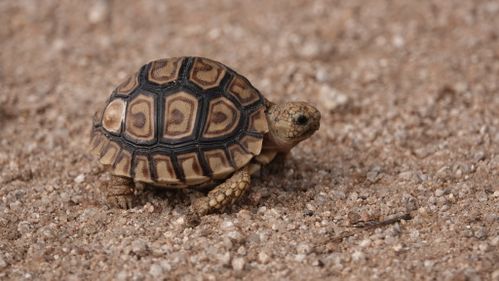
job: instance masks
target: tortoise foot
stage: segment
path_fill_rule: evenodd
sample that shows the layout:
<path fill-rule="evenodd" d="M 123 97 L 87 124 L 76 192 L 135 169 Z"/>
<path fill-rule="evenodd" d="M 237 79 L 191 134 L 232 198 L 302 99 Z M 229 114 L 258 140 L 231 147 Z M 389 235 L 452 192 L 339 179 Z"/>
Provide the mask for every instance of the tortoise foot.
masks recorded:
<path fill-rule="evenodd" d="M 129 209 L 133 207 L 134 200 L 133 183 L 131 179 L 119 177 L 113 177 L 111 183 L 108 187 L 106 191 L 106 196 L 107 204 L 111 207 L 125 209 Z"/>

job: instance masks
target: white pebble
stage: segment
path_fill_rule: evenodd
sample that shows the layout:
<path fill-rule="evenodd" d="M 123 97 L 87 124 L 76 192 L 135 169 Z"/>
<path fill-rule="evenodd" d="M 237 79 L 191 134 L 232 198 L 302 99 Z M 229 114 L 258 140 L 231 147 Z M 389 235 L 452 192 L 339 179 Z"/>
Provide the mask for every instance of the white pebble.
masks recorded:
<path fill-rule="evenodd" d="M 355 262 L 360 261 L 365 259 L 365 255 L 360 251 L 355 251 L 352 255 L 352 260 Z"/>
<path fill-rule="evenodd" d="M 154 265 L 151 265 L 149 272 L 153 277 L 158 278 L 162 275 L 163 271 L 163 269 L 160 265 L 156 264 L 152 264 Z"/>
<path fill-rule="evenodd" d="M 224 220 L 221 224 L 221 228 L 226 230 L 229 229 L 233 228 L 234 227 L 234 223 L 230 220 Z"/>
<path fill-rule="evenodd" d="M 185 218 L 183 217 L 179 217 L 178 219 L 174 221 L 174 224 L 177 225 L 183 225 L 185 222 Z"/>
<path fill-rule="evenodd" d="M 241 257 L 237 257 L 232 260 L 232 266 L 235 271 L 242 271 L 245 265 L 245 259 Z"/>
<path fill-rule="evenodd" d="M 295 256 L 295 260 L 298 262 L 303 262 L 305 260 L 306 256 L 307 255 L 302 254 L 298 254 L 296 255 Z"/>
<path fill-rule="evenodd" d="M 225 252 L 225 253 L 219 256 L 218 258 L 221 264 L 223 265 L 227 265 L 229 264 L 231 259 L 231 255 L 230 252 Z"/>
<path fill-rule="evenodd" d="M 85 179 L 85 175 L 83 174 L 81 174 L 77 176 L 74 180 L 75 183 L 82 183 Z"/>
<path fill-rule="evenodd" d="M 409 235 L 410 235 L 410 237 L 414 240 L 418 239 L 419 237 L 419 231 L 417 230 L 412 230 Z"/>
<path fill-rule="evenodd" d="M 160 262 L 161 268 L 162 266 L 163 271 L 167 271 L 167 272 L 171 270 L 171 266 L 169 262 L 167 260 L 163 260 Z"/>
<path fill-rule="evenodd" d="M 92 23 L 96 23 L 100 22 L 104 20 L 108 11 L 108 7 L 105 1 L 98 1 L 92 6 L 88 15 L 88 20 Z"/>
<path fill-rule="evenodd" d="M 270 259 L 269 255 L 264 252 L 260 252 L 258 255 L 258 261 L 263 264 L 269 263 L 268 262 Z"/>
<path fill-rule="evenodd" d="M 371 240 L 369 239 L 366 239 L 362 240 L 359 244 L 359 246 L 363 248 L 367 247 L 371 244 Z"/>
<path fill-rule="evenodd" d="M 394 251 L 398 252 L 402 250 L 403 248 L 404 247 L 400 244 L 397 244 L 392 247 Z"/>
<path fill-rule="evenodd" d="M 138 240 L 134 240 L 131 245 L 131 249 L 135 254 L 139 255 L 143 255 L 147 252 L 148 248 L 147 242 L 145 240 L 141 239 L 136 239 Z"/>
<path fill-rule="evenodd" d="M 429 268 L 427 269 L 431 269 L 433 267 L 434 263 L 433 261 L 429 260 L 425 260 L 424 263 L 424 267 Z"/>
<path fill-rule="evenodd" d="M 444 190 L 440 189 L 437 189 L 435 192 L 435 196 L 439 197 L 443 195 L 444 194 Z"/>
<path fill-rule="evenodd" d="M 400 48 L 404 46 L 405 42 L 404 38 L 398 35 L 396 36 L 394 36 L 392 40 L 393 45 L 397 48 Z"/>
<path fill-rule="evenodd" d="M 243 237 L 241 233 L 237 231 L 231 231 L 227 233 L 227 237 L 234 241 L 241 241 Z"/>
<path fill-rule="evenodd" d="M 305 254 L 305 255 L 310 253 L 312 249 L 310 245 L 305 243 L 302 243 L 298 244 L 296 249 L 298 254 Z"/>
<path fill-rule="evenodd" d="M 315 77 L 319 82 L 324 82 L 328 81 L 330 76 L 327 70 L 323 68 L 321 68 L 317 70 Z"/>
<path fill-rule="evenodd" d="M 121 281 L 127 280 L 128 278 L 128 273 L 125 271 L 119 271 L 121 272 L 117 273 L 116 278 L 116 280 Z"/>
<path fill-rule="evenodd" d="M 339 91 L 327 85 L 323 85 L 320 89 L 319 96 L 320 99 L 325 108 L 330 111 L 333 111 L 338 108 L 347 104 L 349 100 L 348 96 L 339 92 Z"/>

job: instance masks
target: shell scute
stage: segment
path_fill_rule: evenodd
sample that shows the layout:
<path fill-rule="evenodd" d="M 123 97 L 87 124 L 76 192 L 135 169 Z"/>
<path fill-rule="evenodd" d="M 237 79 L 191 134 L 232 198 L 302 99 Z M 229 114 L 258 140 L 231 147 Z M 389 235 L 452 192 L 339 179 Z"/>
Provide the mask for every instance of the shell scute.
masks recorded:
<path fill-rule="evenodd" d="M 252 154 L 248 153 L 238 144 L 234 144 L 228 147 L 228 149 L 236 169 L 244 166 L 253 158 Z"/>
<path fill-rule="evenodd" d="M 224 149 L 212 149 L 214 150 L 205 151 L 204 156 L 211 170 L 212 177 L 216 179 L 221 179 L 225 178 L 236 170 L 232 167 L 230 162 L 226 154 Z"/>
<path fill-rule="evenodd" d="M 129 103 L 126 111 L 125 126 L 125 136 L 130 139 L 138 143 L 147 143 L 155 140 L 156 122 L 155 100 L 152 95 L 140 94 L 132 99 Z"/>
<path fill-rule="evenodd" d="M 163 135 L 162 133 L 163 140 L 172 141 L 186 138 L 194 134 L 196 121 L 198 117 L 198 111 L 199 105 L 196 97 L 184 91 L 180 91 L 165 98 L 164 106 L 163 127 Z"/>
<path fill-rule="evenodd" d="M 106 107 L 103 114 L 102 119 L 102 124 L 103 128 L 109 132 L 116 133 L 120 132 L 125 115 L 126 103 L 123 99 L 118 98 L 111 101 Z"/>
<path fill-rule="evenodd" d="M 198 155 L 195 151 L 191 153 L 181 154 L 177 156 L 177 158 L 179 165 L 183 171 L 184 175 L 184 179 L 187 184 L 193 185 L 200 184 L 209 180 L 208 176 L 204 176 L 201 164 Z"/>
<path fill-rule="evenodd" d="M 101 164 L 106 165 L 110 165 L 114 164 L 120 150 L 120 146 L 116 143 L 112 141 L 110 141 L 108 145 L 104 148 L 101 154 L 100 160 Z"/>
<path fill-rule="evenodd" d="M 269 132 L 268 123 L 265 113 L 265 110 L 263 107 L 250 114 L 249 121 L 248 131 L 263 134 Z"/>
<path fill-rule="evenodd" d="M 138 73 L 134 73 L 133 75 L 128 76 L 125 80 L 120 83 L 116 89 L 116 93 L 121 95 L 125 95 L 126 96 L 130 94 L 137 88 L 139 84 L 138 79 Z"/>
<path fill-rule="evenodd" d="M 165 155 L 161 154 L 153 155 L 153 164 L 156 170 L 156 174 L 157 178 L 156 179 L 158 183 L 171 184 L 176 184 L 180 183 L 180 180 L 176 174 L 172 161 L 170 156 Z"/>
<path fill-rule="evenodd" d="M 147 78 L 149 81 L 159 85 L 163 85 L 174 81 L 178 79 L 180 70 L 184 58 L 175 57 L 175 58 L 162 59 L 151 62 Z"/>
<path fill-rule="evenodd" d="M 240 110 L 228 99 L 224 97 L 220 97 L 212 100 L 210 102 L 208 111 L 208 115 L 206 119 L 205 129 L 203 133 L 203 138 L 216 138 L 223 137 L 232 133 L 236 128 L 239 123 L 240 117 Z"/>
<path fill-rule="evenodd" d="M 260 96 L 257 90 L 253 87 L 251 85 L 248 81 L 239 75 L 236 75 L 232 80 L 229 86 L 229 93 L 237 99 L 242 106 L 248 106 L 260 100 Z"/>
<path fill-rule="evenodd" d="M 132 156 L 130 152 L 128 150 L 122 149 L 119 154 L 116 160 L 112 170 L 115 175 L 125 177 L 131 177 L 131 172 Z"/>
<path fill-rule="evenodd" d="M 149 161 L 148 157 L 145 155 L 136 155 L 135 157 L 134 172 L 134 178 L 138 181 L 149 183 L 153 183 L 154 182 L 151 176 Z"/>
<path fill-rule="evenodd" d="M 190 81 L 205 90 L 208 89 L 218 87 L 220 83 L 226 72 L 225 68 L 222 64 L 207 58 L 196 57 L 194 60 L 189 77 Z"/>

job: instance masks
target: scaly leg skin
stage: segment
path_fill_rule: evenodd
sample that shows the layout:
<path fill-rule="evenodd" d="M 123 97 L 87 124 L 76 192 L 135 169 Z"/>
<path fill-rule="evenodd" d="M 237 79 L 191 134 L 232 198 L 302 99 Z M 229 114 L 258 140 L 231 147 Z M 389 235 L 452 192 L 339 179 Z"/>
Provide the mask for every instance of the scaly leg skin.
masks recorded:
<path fill-rule="evenodd" d="M 134 195 L 133 189 L 134 183 L 132 179 L 123 177 L 112 176 L 111 181 L 106 190 L 106 195 L 107 203 L 112 207 L 124 209 L 128 209 L 133 207 Z"/>
<path fill-rule="evenodd" d="M 250 183 L 250 176 L 248 172 L 248 168 L 247 166 L 236 172 L 228 179 L 223 183 L 219 185 L 208 193 L 207 196 L 197 199 L 193 202 L 191 207 L 192 209 L 190 213 L 194 216 L 190 219 L 198 220 L 202 216 L 221 210 L 232 204 L 243 195 L 248 188 Z"/>

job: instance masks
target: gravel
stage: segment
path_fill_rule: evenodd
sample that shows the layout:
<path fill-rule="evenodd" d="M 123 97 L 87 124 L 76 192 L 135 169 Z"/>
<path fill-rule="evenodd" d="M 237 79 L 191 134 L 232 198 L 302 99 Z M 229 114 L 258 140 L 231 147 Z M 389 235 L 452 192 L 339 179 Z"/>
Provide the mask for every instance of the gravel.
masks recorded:
<path fill-rule="evenodd" d="M 73 1 L 42 0 L 38 1 L 0 1 L 0 62 L 0 280 L 369 280 L 499 280 L 499 82 L 498 1 L 401 1 L 268 1 L 257 4 L 247 1 L 189 1 Z M 282 170 L 254 178 L 248 195 L 223 213 L 204 216 L 196 227 L 188 225 L 186 215 L 191 201 L 201 195 L 193 191 L 158 191 L 147 187 L 137 188 L 138 202 L 131 210 L 109 209 L 103 202 L 103 191 L 110 177 L 87 152 L 89 128 L 93 114 L 120 81 L 150 59 L 183 55 L 200 55 L 220 60 L 243 74 L 271 101 L 307 100 L 317 105 L 322 114 L 321 129 L 310 139 L 295 147 Z"/>

